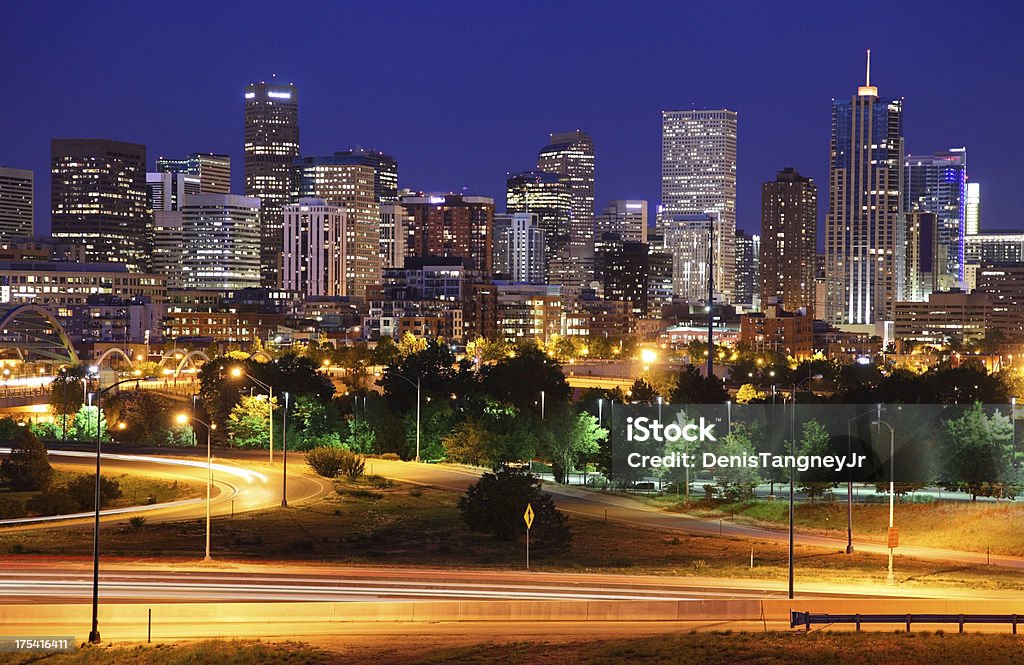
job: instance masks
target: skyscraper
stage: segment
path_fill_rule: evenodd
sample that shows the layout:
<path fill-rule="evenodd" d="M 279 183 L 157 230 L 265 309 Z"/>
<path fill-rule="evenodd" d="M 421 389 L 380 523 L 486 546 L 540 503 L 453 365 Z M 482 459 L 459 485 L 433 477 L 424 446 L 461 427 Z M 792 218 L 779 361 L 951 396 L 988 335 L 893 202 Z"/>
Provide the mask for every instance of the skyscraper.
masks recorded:
<path fill-rule="evenodd" d="M 761 299 L 760 263 L 761 239 L 759 235 L 752 235 L 737 229 L 736 236 L 736 281 L 734 301 L 737 303 L 755 307 L 760 303 Z"/>
<path fill-rule="evenodd" d="M 544 230 L 540 227 L 536 213 L 507 213 L 494 215 L 493 266 L 495 277 L 519 283 L 544 284 L 547 271 L 544 242 Z"/>
<path fill-rule="evenodd" d="M 297 89 L 294 85 L 261 82 L 248 85 L 244 91 L 245 105 L 244 161 L 245 195 L 259 198 L 261 202 L 261 246 L 260 251 L 261 281 L 264 286 L 277 286 L 279 262 L 283 244 L 283 207 L 288 204 L 291 190 L 291 168 L 293 160 L 299 155 L 299 137 Z"/>
<path fill-rule="evenodd" d="M 342 207 L 330 205 L 321 199 L 303 198 L 296 204 L 291 204 L 284 207 L 284 249 L 282 263 L 281 285 L 283 289 L 298 291 L 306 296 L 348 296 L 346 257 L 351 256 L 346 246 L 349 235 L 346 228 L 346 212 Z"/>
<path fill-rule="evenodd" d="M 567 184 L 571 198 L 571 206 L 569 224 L 569 240 L 571 246 L 592 252 L 593 242 L 594 212 L 595 151 L 592 138 L 586 133 L 580 130 L 574 131 L 550 134 L 550 143 L 539 151 L 537 165 L 538 170 L 556 174 Z"/>
<path fill-rule="evenodd" d="M 0 166 L 0 242 L 8 242 L 14 238 L 33 235 L 34 186 L 34 173 L 30 170 L 15 169 Z"/>
<path fill-rule="evenodd" d="M 492 273 L 493 259 L 492 251 L 494 202 L 490 197 L 447 194 L 414 194 L 400 197 L 400 202 L 407 212 L 408 234 L 406 247 L 407 255 L 423 258 L 432 257 L 455 257 L 461 259 L 465 268 L 481 272 L 488 277 Z"/>
<path fill-rule="evenodd" d="M 815 301 L 815 279 L 817 232 L 817 187 L 812 179 L 802 176 L 792 167 L 777 172 L 775 180 L 762 183 L 760 293 L 763 304 L 778 304 L 786 311 L 795 312 L 802 307 L 813 313 Z"/>
<path fill-rule="evenodd" d="M 260 202 L 257 198 L 226 194 L 199 194 L 188 198 L 182 209 L 181 243 L 182 247 L 182 283 L 185 288 L 229 291 L 258 287 L 260 283 Z"/>
<path fill-rule="evenodd" d="M 187 197 L 201 193 L 201 183 L 198 176 L 177 172 L 166 172 L 146 173 L 147 202 L 150 210 L 154 212 L 161 211 L 175 211 L 180 209 L 184 204 Z"/>
<path fill-rule="evenodd" d="M 367 165 L 374 169 L 374 195 L 379 203 L 398 203 L 398 167 L 397 160 L 393 157 L 378 151 L 360 148 L 350 150 L 335 152 L 334 156 L 338 158 L 337 163 L 347 159 L 349 163 Z"/>
<path fill-rule="evenodd" d="M 87 261 L 125 263 L 129 271 L 142 272 L 148 267 L 149 251 L 147 244 L 149 221 L 146 184 L 146 147 L 142 145 L 105 139 L 52 139 L 51 144 L 51 205 L 53 237 L 85 244 Z"/>
<path fill-rule="evenodd" d="M 851 99 L 833 99 L 830 150 L 829 210 L 826 219 L 826 320 L 833 324 L 874 324 L 880 321 L 892 321 L 895 302 L 903 299 L 905 259 L 904 255 L 906 230 L 903 222 L 901 194 L 903 189 L 903 103 L 901 99 L 879 97 L 876 86 L 870 86 L 870 53 L 867 79 Z"/>
<path fill-rule="evenodd" d="M 506 179 L 506 211 L 511 214 L 520 213 L 529 213 L 537 215 L 539 227 L 544 231 L 545 247 L 545 255 L 549 261 L 567 253 L 570 246 L 571 233 L 570 222 L 572 216 L 573 202 L 569 187 L 565 180 L 557 174 L 543 171 L 528 171 L 520 173 L 508 173 Z"/>
<path fill-rule="evenodd" d="M 613 200 L 598 214 L 595 220 L 595 241 L 605 233 L 616 233 L 623 242 L 639 242 L 646 243 L 648 235 L 648 204 L 646 200 Z"/>
<path fill-rule="evenodd" d="M 200 193 L 230 193 L 231 186 L 230 171 L 230 156 L 225 154 L 207 153 L 194 153 L 183 159 L 173 159 L 161 157 L 156 160 L 156 172 L 182 174 L 197 177 L 200 187 Z"/>
<path fill-rule="evenodd" d="M 904 161 L 903 211 L 907 213 L 918 212 L 930 212 L 936 215 L 937 242 L 945 249 L 945 265 L 940 267 L 937 286 L 942 290 L 947 290 L 964 281 L 964 238 L 966 231 L 966 205 L 967 201 L 966 164 L 966 149 L 961 147 L 924 156 L 918 155 L 907 155 Z"/>
<path fill-rule="evenodd" d="M 736 184 L 737 172 L 737 113 L 726 109 L 711 110 L 662 111 L 662 178 L 660 219 L 670 220 L 674 215 L 697 215 L 714 212 L 719 215 L 722 254 L 716 260 L 721 271 L 721 280 L 716 279 L 724 296 L 731 299 L 735 276 Z"/>
<path fill-rule="evenodd" d="M 677 214 L 659 221 L 659 230 L 664 239 L 664 251 L 672 257 L 672 295 L 692 303 L 707 302 L 709 275 L 714 274 L 714 297 L 716 302 L 734 303 L 735 275 L 735 266 L 731 263 L 727 265 L 724 257 L 735 258 L 735 229 L 725 221 L 717 211 L 700 214 Z M 713 241 L 713 249 L 709 254 L 709 244 Z M 713 262 L 713 271 L 708 264 L 710 258 Z"/>
<path fill-rule="evenodd" d="M 335 155 L 322 157 L 304 157 L 295 160 L 293 166 L 293 197 L 297 202 L 302 198 L 316 198 L 344 209 L 346 216 L 346 281 L 347 295 L 365 297 L 367 288 L 381 283 L 380 226 L 380 205 L 376 196 L 378 178 L 375 166 L 359 157 Z"/>

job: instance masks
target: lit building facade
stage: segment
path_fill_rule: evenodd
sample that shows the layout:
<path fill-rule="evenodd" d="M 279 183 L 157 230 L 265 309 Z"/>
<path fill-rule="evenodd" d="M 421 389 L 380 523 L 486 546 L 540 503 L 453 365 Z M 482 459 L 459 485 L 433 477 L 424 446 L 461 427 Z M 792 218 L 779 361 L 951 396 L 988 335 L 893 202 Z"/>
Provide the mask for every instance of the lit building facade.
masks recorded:
<path fill-rule="evenodd" d="M 346 212 L 338 206 L 329 205 L 321 199 L 305 198 L 296 203 L 284 207 L 284 249 L 282 259 L 282 289 L 296 291 L 306 296 L 348 296 L 348 272 L 345 259 L 350 255 L 347 246 Z"/>
<path fill-rule="evenodd" d="M 260 82 L 246 86 L 244 93 L 245 122 L 244 150 L 245 195 L 259 199 L 261 203 L 260 234 L 260 268 L 262 285 L 270 287 L 277 287 L 279 265 L 283 242 L 283 207 L 290 203 L 292 162 L 300 153 L 298 113 L 298 93 L 295 85 Z"/>
<path fill-rule="evenodd" d="M 511 213 L 527 213 L 536 215 L 540 228 L 544 231 L 545 241 L 545 254 L 548 260 L 567 254 L 570 246 L 570 223 L 573 201 L 568 184 L 558 174 L 541 171 L 530 171 L 521 173 L 509 173 L 506 179 L 506 212 Z"/>
<path fill-rule="evenodd" d="M 741 230 L 736 231 L 736 283 L 734 291 L 734 302 L 750 307 L 757 308 L 761 300 L 760 294 L 761 290 L 760 269 L 761 239 L 759 235 L 747 233 Z"/>
<path fill-rule="evenodd" d="M 664 307 L 671 304 L 673 291 L 673 257 L 649 244 L 641 243 L 623 243 L 622 248 L 604 253 L 603 265 L 604 277 L 604 297 L 608 300 L 630 302 L 631 314 L 636 318 L 660 318 Z"/>
<path fill-rule="evenodd" d="M 493 273 L 493 228 L 494 200 L 488 197 L 448 194 L 417 194 L 401 196 L 400 202 L 407 211 L 408 233 L 406 247 L 407 257 L 456 257 L 461 259 L 466 268 L 488 275 Z"/>
<path fill-rule="evenodd" d="M 228 194 L 200 194 L 188 198 L 182 210 L 181 244 L 183 248 L 181 260 L 182 270 L 181 281 L 184 288 L 232 291 L 260 286 L 260 199 Z"/>
<path fill-rule="evenodd" d="M 34 173 L 30 170 L 17 169 L 0 166 L 0 242 L 8 242 L 16 238 L 33 235 L 34 193 Z"/>
<path fill-rule="evenodd" d="M 974 235 L 980 233 L 980 214 L 981 202 L 980 183 L 974 182 L 968 182 L 966 186 L 965 219 L 965 235 Z"/>
<path fill-rule="evenodd" d="M 91 262 L 124 263 L 130 271 L 143 271 L 149 268 L 149 221 L 145 172 L 146 149 L 143 145 L 103 139 L 52 139 L 51 144 L 51 208 L 53 237 L 79 243 L 85 246 L 87 259 Z"/>
<path fill-rule="evenodd" d="M 516 283 L 545 284 L 547 268 L 545 257 L 544 231 L 539 225 L 537 215 L 530 213 L 494 214 L 493 269 L 496 278 L 510 281 Z"/>
<path fill-rule="evenodd" d="M 723 219 L 716 212 L 702 214 L 679 214 L 663 217 L 659 222 L 659 230 L 664 239 L 664 251 L 672 256 L 672 290 L 674 296 L 692 302 L 707 302 L 709 277 L 713 272 L 715 301 L 719 303 L 734 303 L 736 245 L 734 227 Z M 713 266 L 709 266 L 709 257 L 713 262 Z"/>
<path fill-rule="evenodd" d="M 612 200 L 595 218 L 595 242 L 605 233 L 617 234 L 625 242 L 648 242 L 648 202 L 644 200 Z"/>
<path fill-rule="evenodd" d="M 936 215 L 937 243 L 944 248 L 945 264 L 941 266 L 938 282 L 940 289 L 947 290 L 964 281 L 964 242 L 966 231 L 967 184 L 966 179 L 966 149 L 961 147 L 925 156 L 907 155 L 904 162 L 903 212 L 929 212 Z"/>
<path fill-rule="evenodd" d="M 550 134 L 550 142 L 539 151 L 536 170 L 557 174 L 568 187 L 571 200 L 571 206 L 569 222 L 569 244 L 585 252 L 592 251 L 594 224 L 595 199 L 594 194 L 595 170 L 595 155 L 593 139 L 586 133 L 580 130 Z M 510 210 L 510 212 L 529 212 L 525 210 Z"/>
<path fill-rule="evenodd" d="M 231 173 L 230 156 L 225 154 L 209 153 L 193 153 L 184 159 L 174 159 L 161 157 L 156 160 L 156 172 L 188 175 L 198 179 L 199 183 L 199 193 L 210 193 L 229 194 L 231 189 Z"/>
<path fill-rule="evenodd" d="M 796 311 L 802 308 L 813 312 L 815 301 L 815 266 L 817 247 L 817 187 L 812 179 L 802 176 L 793 167 L 777 172 L 775 180 L 762 183 L 761 238 L 761 297 L 764 304 L 777 304 L 787 311 Z"/>

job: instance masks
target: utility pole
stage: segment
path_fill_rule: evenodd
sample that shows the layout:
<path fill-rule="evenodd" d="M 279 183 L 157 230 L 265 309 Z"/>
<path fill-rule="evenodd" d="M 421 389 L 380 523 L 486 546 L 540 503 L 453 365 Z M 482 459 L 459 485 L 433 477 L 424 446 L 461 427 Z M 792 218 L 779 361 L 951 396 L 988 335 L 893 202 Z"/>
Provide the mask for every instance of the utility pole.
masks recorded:
<path fill-rule="evenodd" d="M 707 377 L 709 380 L 713 378 L 713 358 L 714 354 L 713 341 L 713 313 L 714 291 L 714 227 L 715 221 L 713 217 L 709 221 L 708 271 L 708 291 L 707 300 L 708 322 L 708 346 L 707 369 Z"/>

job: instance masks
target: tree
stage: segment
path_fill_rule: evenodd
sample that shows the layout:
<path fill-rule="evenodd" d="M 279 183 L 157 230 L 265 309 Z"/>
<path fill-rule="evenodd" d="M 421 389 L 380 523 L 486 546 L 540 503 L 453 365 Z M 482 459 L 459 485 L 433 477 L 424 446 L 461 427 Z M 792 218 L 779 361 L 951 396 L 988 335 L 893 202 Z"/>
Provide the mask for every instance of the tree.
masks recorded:
<path fill-rule="evenodd" d="M 48 488 L 53 476 L 53 470 L 49 463 L 46 449 L 36 436 L 27 427 L 19 428 L 18 436 L 14 440 L 10 456 L 0 464 L 0 474 L 12 491 L 33 491 L 44 490 Z"/>
<path fill-rule="evenodd" d="M 476 465 L 482 465 L 491 461 L 492 455 L 491 442 L 489 433 L 483 423 L 476 419 L 468 419 L 456 425 L 452 431 L 441 439 L 446 459 L 450 461 Z"/>
<path fill-rule="evenodd" d="M 546 455 L 551 459 L 553 473 L 557 482 L 564 483 L 568 474 L 582 461 L 589 459 L 599 451 L 601 442 L 607 437 L 608 431 L 599 425 L 596 417 L 587 412 L 575 413 L 573 407 L 566 405 L 554 413 L 544 439 Z"/>
<path fill-rule="evenodd" d="M 819 422 L 814 419 L 804 422 L 799 454 L 805 456 L 825 456 L 833 453 L 829 444 L 830 436 L 828 430 Z M 828 479 L 830 471 L 826 469 L 812 468 L 800 474 L 799 489 L 813 502 L 816 497 L 822 496 L 836 487 L 837 483 Z"/>
<path fill-rule="evenodd" d="M 691 364 L 684 367 L 679 373 L 677 385 L 671 396 L 671 402 L 678 404 L 723 404 L 730 398 L 721 381 L 714 377 L 707 378 L 701 374 L 697 367 Z"/>
<path fill-rule="evenodd" d="M 49 401 L 53 415 L 59 420 L 62 438 L 66 438 L 72 416 L 77 413 L 83 404 L 85 367 L 79 365 L 72 367 L 66 367 L 61 370 L 51 383 L 49 389 Z"/>
<path fill-rule="evenodd" d="M 350 420 L 348 427 L 348 432 L 342 443 L 345 448 L 356 453 L 365 454 L 370 454 L 376 452 L 376 433 L 370 424 L 365 418 Z"/>
<path fill-rule="evenodd" d="M 103 400 L 106 413 L 114 423 L 118 423 L 118 428 L 112 432 L 118 440 L 129 441 L 146 445 L 156 445 L 165 440 L 167 431 L 172 427 L 172 416 L 169 400 L 151 391 L 141 390 L 120 392 L 110 400 Z M 120 429 L 120 423 L 124 423 L 124 429 Z"/>
<path fill-rule="evenodd" d="M 761 401 L 767 398 L 767 393 L 759 390 L 752 384 L 745 383 L 738 389 L 736 397 L 736 402 L 739 404 L 748 404 L 754 401 Z"/>
<path fill-rule="evenodd" d="M 951 418 L 945 422 L 947 435 L 941 444 L 940 453 L 941 477 L 943 485 L 970 494 L 973 502 L 979 496 L 1005 496 L 1008 492 L 1007 483 L 1017 481 L 1017 475 L 1012 463 L 1012 425 L 1009 418 L 998 411 L 988 417 L 980 403 L 974 403 L 958 418 Z"/>
<path fill-rule="evenodd" d="M 269 423 L 271 404 L 265 395 L 253 396 L 243 395 L 238 402 L 232 409 L 227 420 L 227 427 L 235 446 L 246 448 L 269 448 Z M 272 408 L 278 407 L 276 395 Z"/>
<path fill-rule="evenodd" d="M 658 397 L 658 393 L 650 383 L 645 379 L 641 377 L 634 380 L 629 392 L 630 400 L 633 403 L 641 403 L 652 402 Z"/>
<path fill-rule="evenodd" d="M 546 409 L 568 401 L 571 391 L 560 365 L 535 346 L 521 346 L 515 356 L 501 360 L 493 365 L 485 367 L 482 371 L 484 392 L 497 402 L 509 404 L 524 412 L 540 413 L 540 401 L 542 392 Z"/>
<path fill-rule="evenodd" d="M 103 437 L 104 441 L 109 439 L 109 432 L 105 415 L 101 413 L 98 407 L 94 406 L 83 405 L 75 416 L 72 430 L 69 433 L 74 439 L 79 441 L 94 442 L 97 437 L 97 427 L 102 428 Z"/>
<path fill-rule="evenodd" d="M 715 479 L 728 499 L 735 500 L 745 500 L 753 497 L 753 490 L 761 481 L 757 468 L 734 464 L 719 466 L 714 472 Z M 741 424 L 737 423 L 733 426 L 732 431 L 711 446 L 711 450 L 716 456 L 735 457 L 745 459 L 756 454 L 756 449 L 753 443 L 751 432 Z"/>
<path fill-rule="evenodd" d="M 567 549 L 571 542 L 571 532 L 567 519 L 556 507 L 550 496 L 541 492 L 539 480 L 535 477 L 517 470 L 503 468 L 493 473 L 484 474 L 478 482 L 470 486 L 465 495 L 459 499 L 459 508 L 467 525 L 474 531 L 492 534 L 501 541 L 512 541 L 525 536 L 524 514 L 528 505 L 532 506 L 535 516 L 530 534 L 532 551 L 540 553 Z"/>

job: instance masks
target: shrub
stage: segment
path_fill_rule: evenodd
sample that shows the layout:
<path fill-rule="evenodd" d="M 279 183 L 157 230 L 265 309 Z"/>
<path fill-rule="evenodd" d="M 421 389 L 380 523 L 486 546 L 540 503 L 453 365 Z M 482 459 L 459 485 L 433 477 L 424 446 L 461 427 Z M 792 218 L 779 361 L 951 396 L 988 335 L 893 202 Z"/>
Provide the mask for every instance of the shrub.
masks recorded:
<path fill-rule="evenodd" d="M 47 459 L 47 452 L 44 446 L 30 429 L 25 427 L 18 427 L 15 435 L 11 453 L 9 458 L 0 463 L 0 476 L 4 477 L 9 487 L 14 491 L 31 491 L 44 490 L 49 487 L 53 474 L 53 470 Z"/>
<path fill-rule="evenodd" d="M 380 455 L 380 459 L 390 461 L 399 461 L 402 459 L 397 453 L 390 452 Z"/>
<path fill-rule="evenodd" d="M 59 487 L 52 490 L 43 492 L 32 497 L 25 504 L 26 509 L 32 513 L 44 516 L 57 515 L 64 515 L 79 512 L 83 509 L 75 498 L 69 493 L 65 487 Z"/>
<path fill-rule="evenodd" d="M 140 529 L 146 522 L 146 517 L 142 516 L 134 516 L 129 519 L 129 526 L 133 529 Z"/>
<path fill-rule="evenodd" d="M 535 516 L 530 535 L 532 548 L 538 552 L 562 550 L 569 548 L 571 540 L 571 532 L 564 514 L 557 510 L 550 496 L 541 492 L 539 480 L 535 477 L 517 470 L 503 468 L 494 473 L 484 474 L 478 482 L 468 488 L 467 493 L 459 500 L 459 507 L 465 521 L 472 530 L 491 533 L 501 540 L 510 541 L 525 535 L 523 516 L 528 504 L 532 506 Z"/>
<path fill-rule="evenodd" d="M 344 458 L 352 455 L 349 451 L 339 448 L 326 447 L 320 446 L 305 452 L 306 462 L 318 475 L 328 478 L 336 478 L 341 471 Z"/>
<path fill-rule="evenodd" d="M 0 496 L 0 519 L 10 519 L 24 517 L 26 513 L 23 502 L 11 497 Z"/>
<path fill-rule="evenodd" d="M 67 492 L 75 501 L 80 509 L 84 510 L 95 507 L 95 476 L 77 476 L 67 486 Z M 100 506 L 104 507 L 110 504 L 113 500 L 121 497 L 122 493 L 118 481 L 100 476 Z"/>
<path fill-rule="evenodd" d="M 364 473 L 365 467 L 365 460 L 363 456 L 355 454 L 349 451 L 342 451 L 346 454 L 342 458 L 340 472 L 346 475 L 350 481 L 355 481 Z"/>

